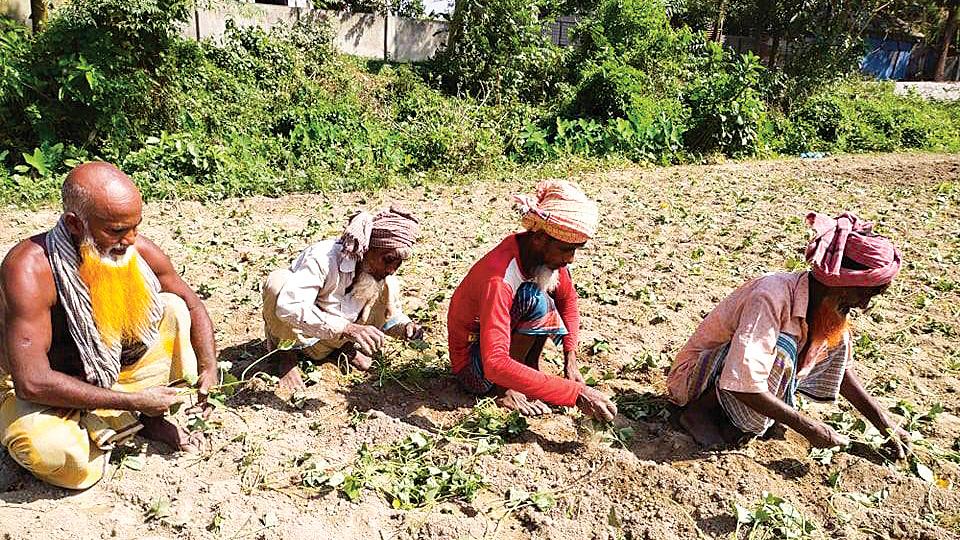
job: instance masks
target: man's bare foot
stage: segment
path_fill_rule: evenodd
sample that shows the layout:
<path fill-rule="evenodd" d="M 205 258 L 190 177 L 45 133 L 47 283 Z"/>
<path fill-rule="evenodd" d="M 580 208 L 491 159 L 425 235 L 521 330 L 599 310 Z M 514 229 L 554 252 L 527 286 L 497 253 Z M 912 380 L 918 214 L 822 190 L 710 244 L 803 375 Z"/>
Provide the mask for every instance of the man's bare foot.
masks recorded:
<path fill-rule="evenodd" d="M 552 412 L 549 406 L 539 400 L 531 401 L 522 393 L 511 390 L 506 390 L 504 396 L 497 400 L 497 404 L 511 410 L 515 410 L 526 416 L 540 416 Z"/>
<path fill-rule="evenodd" d="M 203 435 L 199 433 L 188 433 L 175 424 L 162 417 L 150 417 L 142 414 L 140 420 L 143 427 L 138 433 L 143 437 L 163 443 L 176 451 L 194 453 L 199 451 L 203 441 Z"/>
<path fill-rule="evenodd" d="M 699 444 L 704 447 L 708 448 L 724 444 L 724 439 L 720 430 L 717 425 L 699 411 L 692 408 L 688 408 L 681 413 L 679 419 L 679 423 L 695 440 Z"/>
<path fill-rule="evenodd" d="M 349 361 L 351 365 L 359 370 L 364 371 L 369 370 L 373 363 L 373 359 L 369 356 L 368 356 L 357 350 L 350 358 Z"/>
<path fill-rule="evenodd" d="M 278 355 L 277 363 L 280 376 L 275 394 L 282 399 L 286 400 L 295 393 L 299 391 L 303 391 L 307 388 L 302 377 L 302 373 L 298 366 L 298 359 L 296 351 L 284 351 Z"/>

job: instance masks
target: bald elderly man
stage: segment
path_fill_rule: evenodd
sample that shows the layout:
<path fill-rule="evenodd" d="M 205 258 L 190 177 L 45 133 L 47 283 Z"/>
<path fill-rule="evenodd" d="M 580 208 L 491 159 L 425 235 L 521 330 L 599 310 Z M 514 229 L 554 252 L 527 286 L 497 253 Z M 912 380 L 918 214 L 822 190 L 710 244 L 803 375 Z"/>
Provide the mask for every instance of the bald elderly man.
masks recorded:
<path fill-rule="evenodd" d="M 825 448 L 846 445 L 849 441 L 826 424 L 807 416 L 794 408 L 798 393 L 817 400 L 834 401 L 840 394 L 888 438 L 887 447 L 895 457 L 902 458 L 909 452 L 909 436 L 886 414 L 883 407 L 867 393 L 855 371 L 848 317 L 851 309 L 867 309 L 871 300 L 886 290 L 900 269 L 900 253 L 889 239 L 873 234 L 872 225 L 847 212 L 835 218 L 812 212 L 806 218 L 815 235 L 805 250 L 811 271 L 769 274 L 749 281 L 723 300 L 703 321 L 679 353 L 668 376 L 669 399 L 684 408 L 678 422 L 703 446 L 739 442 L 763 434 L 776 422 L 800 432 L 814 447 Z"/>
<path fill-rule="evenodd" d="M 115 166 L 98 161 L 79 165 L 68 174 L 62 189 L 63 213 L 53 229 L 20 242 L 7 253 L 0 270 L 2 318 L 0 348 L 0 441 L 16 462 L 43 481 L 66 488 L 87 489 L 102 478 L 112 447 L 137 433 L 180 449 L 191 448 L 187 434 L 162 417 L 179 398 L 176 389 L 167 386 L 172 380 L 197 378 L 201 396 L 217 380 L 215 349 L 211 321 L 201 301 L 179 275 L 161 249 L 137 231 L 142 221 L 142 197 L 130 179 Z"/>

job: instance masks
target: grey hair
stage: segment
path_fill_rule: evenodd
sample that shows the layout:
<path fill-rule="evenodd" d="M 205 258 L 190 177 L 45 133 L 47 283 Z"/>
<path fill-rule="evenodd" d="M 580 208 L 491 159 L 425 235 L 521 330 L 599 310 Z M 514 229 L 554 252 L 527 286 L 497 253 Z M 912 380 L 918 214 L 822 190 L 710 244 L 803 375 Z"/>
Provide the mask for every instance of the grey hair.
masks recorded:
<path fill-rule="evenodd" d="M 68 176 L 61 187 L 61 193 L 63 208 L 65 213 L 72 213 L 86 221 L 92 205 L 90 194 L 79 182 L 74 181 Z"/>

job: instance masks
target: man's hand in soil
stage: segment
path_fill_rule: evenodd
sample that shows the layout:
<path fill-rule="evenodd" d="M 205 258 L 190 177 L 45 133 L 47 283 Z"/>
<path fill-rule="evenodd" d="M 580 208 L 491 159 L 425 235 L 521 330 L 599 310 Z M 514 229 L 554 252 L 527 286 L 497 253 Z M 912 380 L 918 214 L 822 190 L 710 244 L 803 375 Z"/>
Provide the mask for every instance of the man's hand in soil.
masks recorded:
<path fill-rule="evenodd" d="M 816 448 L 829 448 L 849 445 L 849 438 L 839 434 L 826 424 L 813 419 L 797 411 L 769 392 L 731 392 L 739 401 L 761 414 L 794 430 L 802 435 Z"/>
<path fill-rule="evenodd" d="M 350 323 L 344 330 L 343 334 L 352 340 L 357 346 L 358 350 L 366 355 L 371 355 L 378 351 L 382 348 L 386 338 L 385 334 L 375 327 L 368 325 Z"/>
<path fill-rule="evenodd" d="M 205 370 L 199 374 L 197 386 L 197 395 L 198 399 L 197 403 L 186 411 L 188 415 L 199 414 L 204 419 L 208 419 L 214 408 L 207 400 L 210 388 L 218 383 L 218 375 L 215 370 L 211 371 Z"/>
<path fill-rule="evenodd" d="M 894 459 L 900 460 L 911 454 L 911 439 L 908 433 L 891 420 L 883 408 L 866 390 L 853 369 L 847 368 L 839 392 L 884 435 L 889 437 L 884 447 Z"/>
<path fill-rule="evenodd" d="M 912 445 L 912 439 L 909 433 L 901 427 L 891 423 L 882 427 L 877 426 L 884 434 L 888 436 L 888 440 L 884 443 L 883 447 L 894 460 L 903 460 L 912 454 L 911 443 Z"/>
<path fill-rule="evenodd" d="M 606 395 L 588 386 L 584 386 L 576 402 L 577 407 L 585 414 L 597 420 L 611 422 L 617 414 L 617 407 Z"/>
<path fill-rule="evenodd" d="M 844 447 L 850 444 L 849 438 L 838 433 L 832 428 L 824 423 L 818 423 L 811 426 L 810 431 L 803 434 L 814 448 L 823 448 Z"/>

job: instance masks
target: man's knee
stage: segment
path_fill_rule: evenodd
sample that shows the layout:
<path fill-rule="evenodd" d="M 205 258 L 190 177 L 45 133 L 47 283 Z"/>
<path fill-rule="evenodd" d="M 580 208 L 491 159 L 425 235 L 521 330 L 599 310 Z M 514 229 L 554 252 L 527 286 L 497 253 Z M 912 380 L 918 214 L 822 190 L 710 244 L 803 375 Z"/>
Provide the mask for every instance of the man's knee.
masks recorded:
<path fill-rule="evenodd" d="M 289 269 L 279 269 L 271 272 L 262 283 L 262 294 L 265 306 L 268 300 L 275 305 L 276 299 L 285 283 L 288 281 L 292 273 Z"/>
<path fill-rule="evenodd" d="M 85 489 L 95 484 L 102 478 L 105 459 L 103 452 L 91 445 L 88 434 L 80 426 L 55 417 L 41 419 L 37 423 L 48 424 L 40 426 L 35 425 L 29 431 L 25 430 L 12 436 L 6 442 L 7 449 L 14 460 L 32 474 L 45 482 L 61 487 L 72 489 Z M 12 425 L 8 431 L 17 430 L 17 425 Z"/>

